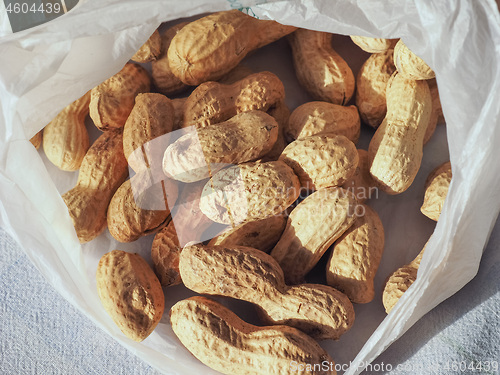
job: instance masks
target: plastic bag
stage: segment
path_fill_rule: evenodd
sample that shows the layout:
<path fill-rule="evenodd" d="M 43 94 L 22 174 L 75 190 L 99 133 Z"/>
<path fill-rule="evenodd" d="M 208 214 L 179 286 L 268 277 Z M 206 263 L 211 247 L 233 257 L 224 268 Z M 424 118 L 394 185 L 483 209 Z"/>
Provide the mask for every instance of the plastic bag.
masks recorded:
<path fill-rule="evenodd" d="M 77 177 L 59 179 L 55 170 L 45 163 L 28 140 L 42 128 L 65 106 L 119 70 L 162 22 L 206 12 L 239 8 L 254 16 L 273 19 L 286 24 L 347 35 L 363 35 L 390 38 L 401 37 L 412 50 L 423 58 L 436 72 L 447 128 L 450 155 L 454 177 L 440 218 L 421 264 L 417 280 L 389 315 L 381 323 L 357 355 L 346 374 L 357 374 L 424 314 L 457 291 L 476 275 L 484 246 L 500 209 L 498 187 L 500 183 L 500 69 L 500 18 L 494 1 L 440 0 L 422 2 L 406 1 L 341 0 L 333 2 L 316 0 L 302 1 L 179 1 L 83 0 L 69 13 L 47 24 L 3 37 L 0 45 L 0 223 L 20 244 L 34 264 L 62 295 L 133 352 L 160 370 L 169 373 L 210 372 L 181 346 L 171 331 L 166 313 L 159 328 L 141 345 L 125 338 L 104 311 L 97 296 L 94 277 L 97 257 L 116 245 L 109 236 L 100 236 L 92 246 L 80 246 L 60 194 L 72 187 Z M 357 349 L 341 342 L 341 346 L 333 344 L 332 357 L 341 363 L 357 353 Z M 179 288 L 167 289 L 167 300 L 177 301 L 183 293 Z M 133 243 L 120 246 L 122 250 L 137 251 Z M 147 239 L 141 247 L 147 249 Z M 369 315 L 369 307 L 362 312 Z"/>

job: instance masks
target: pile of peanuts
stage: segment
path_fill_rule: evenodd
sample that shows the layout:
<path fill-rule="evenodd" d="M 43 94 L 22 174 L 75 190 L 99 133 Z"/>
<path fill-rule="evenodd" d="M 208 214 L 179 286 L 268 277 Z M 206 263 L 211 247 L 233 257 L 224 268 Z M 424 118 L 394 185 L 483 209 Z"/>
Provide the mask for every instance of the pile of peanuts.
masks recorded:
<path fill-rule="evenodd" d="M 161 34 L 157 30 L 123 69 L 65 108 L 32 142 L 42 146 L 48 159 L 63 171 L 79 171 L 76 186 L 62 195 L 81 243 L 92 241 L 106 229 L 119 243 L 132 242 L 144 236 L 154 235 L 151 251 L 153 268 L 140 255 L 118 250 L 107 253 L 99 261 L 96 276 L 98 293 L 105 309 L 126 336 L 140 342 L 153 332 L 165 312 L 165 288 L 180 284 L 201 295 L 176 302 L 170 311 L 170 323 L 180 342 L 205 365 L 226 374 L 291 374 L 290 362 L 302 364 L 300 374 L 334 374 L 319 364 L 334 362 L 316 340 L 338 339 L 354 325 L 354 304 L 366 304 L 375 298 L 374 280 L 384 249 L 384 229 L 378 214 L 366 202 L 376 189 L 392 195 L 406 191 L 414 180 L 422 161 L 423 147 L 443 119 L 433 70 L 401 41 L 352 36 L 352 41 L 370 55 L 357 76 L 332 46 L 332 34 L 282 25 L 274 21 L 259 20 L 233 9 L 175 25 Z M 239 63 L 250 53 L 283 37 L 288 39 L 298 82 L 315 101 L 302 104 L 289 113 L 282 81 L 270 71 L 254 72 Z M 452 177 L 450 162 L 436 168 L 428 178 L 421 212 L 437 222 Z M 417 258 L 388 277 L 382 297 L 387 313 L 415 280 L 423 251 Z M 264 326 L 253 326 L 207 295 L 228 297 L 253 303 Z M 306 283 L 306 276 L 329 250 L 325 284 Z M 362 123 L 376 129 L 367 151 L 356 148 Z M 85 120 L 88 114 L 102 134 L 91 146 Z M 151 74 L 142 64 L 151 64 Z"/>

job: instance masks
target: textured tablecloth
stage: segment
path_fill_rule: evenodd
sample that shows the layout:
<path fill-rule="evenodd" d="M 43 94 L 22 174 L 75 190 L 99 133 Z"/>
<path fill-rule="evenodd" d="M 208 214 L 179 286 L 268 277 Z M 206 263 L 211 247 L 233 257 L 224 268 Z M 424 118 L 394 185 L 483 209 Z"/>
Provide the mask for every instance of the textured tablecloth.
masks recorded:
<path fill-rule="evenodd" d="M 158 374 L 158 372 L 130 353 L 97 327 L 58 294 L 43 278 L 8 234 L 0 227 L 0 374 L 7 374 Z M 491 367 L 487 372 L 486 361 L 500 361 L 500 219 L 496 224 L 484 254 L 477 277 L 459 292 L 429 313 L 378 358 L 364 374 L 474 374 L 500 374 Z M 476 370 L 459 371 L 460 365 L 470 367 L 473 362 Z"/>

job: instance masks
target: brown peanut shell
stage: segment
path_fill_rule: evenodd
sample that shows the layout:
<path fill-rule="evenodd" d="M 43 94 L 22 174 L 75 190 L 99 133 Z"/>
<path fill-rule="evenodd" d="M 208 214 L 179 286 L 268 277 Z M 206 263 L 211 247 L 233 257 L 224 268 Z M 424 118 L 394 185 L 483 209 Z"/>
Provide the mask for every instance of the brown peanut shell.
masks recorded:
<path fill-rule="evenodd" d="M 76 186 L 61 196 L 66 204 L 77 234 L 81 243 L 89 242 L 105 230 L 107 223 L 106 215 L 109 203 L 115 192 L 128 176 L 128 165 L 123 153 L 122 133 L 104 132 L 89 149 L 83 160 L 80 168 Z"/>
<path fill-rule="evenodd" d="M 289 215 L 285 229 L 279 241 L 270 254 L 277 260 L 283 270 L 287 284 L 295 284 L 303 282 L 305 276 L 316 264 L 329 247 L 354 223 L 356 200 L 352 193 L 341 188 L 332 187 L 322 189 L 315 192 L 298 204 Z"/>
<path fill-rule="evenodd" d="M 440 165 L 431 172 L 427 178 L 425 185 L 425 189 L 424 200 L 420 210 L 426 216 L 435 221 L 438 221 L 443 205 L 447 195 L 452 176 L 451 163 L 447 162 Z"/>
<path fill-rule="evenodd" d="M 351 69 L 346 62 L 332 47 L 332 34 L 324 32 L 303 29 L 299 29 L 289 35 L 288 39 L 291 46 L 296 75 L 302 87 L 316 100 L 325 101 L 341 105 L 347 104 L 353 95 L 355 87 L 355 79 Z"/>
<path fill-rule="evenodd" d="M 145 260 L 137 254 L 133 254 L 118 250 L 114 250 L 103 255 L 99 262 L 96 274 L 97 290 L 101 301 L 106 311 L 124 334 L 132 340 L 140 342 L 150 335 L 160 321 L 164 311 L 164 295 L 160 284 L 154 273 Z"/>
<path fill-rule="evenodd" d="M 288 208 L 298 197 L 300 193 L 300 183 L 298 178 L 290 167 L 281 161 L 272 161 L 263 163 L 257 162 L 246 163 L 220 171 L 213 176 L 205 186 L 200 203 L 201 210 L 207 217 L 216 222 L 235 226 L 246 221 L 262 219 L 279 214 Z"/>
<path fill-rule="evenodd" d="M 356 106 L 342 106 L 326 102 L 316 101 L 312 101 L 301 105 L 294 110 L 290 116 L 289 120 L 285 129 L 285 138 L 289 143 L 295 140 L 315 135 L 333 134 L 345 136 L 356 144 L 360 135 L 360 118 Z"/>
<path fill-rule="evenodd" d="M 174 74 L 183 82 L 190 85 L 198 85 L 204 82 L 217 80 L 234 68 L 251 51 L 277 40 L 295 30 L 295 27 L 282 25 L 274 21 L 260 20 L 249 16 L 238 10 L 231 10 L 214 13 L 189 23 L 180 30 L 173 38 L 168 51 L 169 64 Z"/>
<path fill-rule="evenodd" d="M 133 108 L 136 95 L 150 90 L 150 80 L 149 73 L 139 65 L 134 63 L 127 63 L 122 70 L 113 76 L 91 90 L 91 98 L 89 107 L 90 111 L 90 116 L 97 128 L 103 131 L 112 130 L 121 130 Z"/>
<path fill-rule="evenodd" d="M 385 239 L 383 225 L 377 213 L 370 207 L 366 205 L 361 205 L 364 209 L 362 214 L 356 217 L 354 223 L 334 244 L 326 269 L 327 284 L 346 294 L 353 303 L 367 303 L 372 301 L 375 295 L 374 280 L 383 252 Z"/>
<path fill-rule="evenodd" d="M 359 159 L 358 153 L 355 145 L 347 137 L 340 135 L 328 135 L 317 135 L 299 139 L 289 144 L 284 150 L 279 159 L 291 167 L 299 178 L 303 188 L 309 190 L 318 190 L 322 188 L 334 186 L 340 186 L 353 176 L 358 165 Z"/>
<path fill-rule="evenodd" d="M 297 328 L 317 339 L 337 339 L 343 334 L 350 329 L 354 321 L 354 309 L 346 296 L 333 288 L 327 286 L 314 284 L 307 284 L 291 287 L 285 285 L 283 273 L 278 264 L 271 256 L 253 248 L 240 246 L 225 247 L 217 246 L 193 245 L 185 248 L 181 254 L 179 267 L 184 285 L 197 293 L 226 296 L 254 303 L 262 310 L 266 323 L 270 324 L 287 325 Z"/>
<path fill-rule="evenodd" d="M 202 180 L 211 176 L 229 164 L 238 164 L 258 159 L 270 151 L 278 137 L 278 124 L 270 115 L 260 111 L 250 111 L 238 114 L 227 121 L 202 128 L 196 129 L 182 136 L 166 148 L 163 158 L 163 170 L 166 175 L 183 182 L 194 182 Z"/>
<path fill-rule="evenodd" d="M 435 77 L 435 73 L 427 64 L 424 60 L 415 54 L 406 46 L 402 40 L 399 40 L 394 48 L 394 62 L 399 73 L 407 79 L 418 80 L 427 80 Z"/>
<path fill-rule="evenodd" d="M 162 41 L 158 30 L 155 30 L 151 36 L 148 39 L 140 48 L 131 58 L 132 61 L 139 63 L 145 63 L 157 60 L 161 54 L 162 48 Z"/>
<path fill-rule="evenodd" d="M 182 343 L 196 358 L 209 367 L 224 374 L 233 375 L 281 375 L 293 373 L 290 367 L 290 363 L 309 364 L 301 374 L 306 375 L 336 375 L 335 370 L 317 370 L 315 364 L 326 362 L 334 366 L 334 362 L 326 352 L 317 342 L 302 332 L 294 328 L 285 326 L 259 327 L 246 323 L 224 306 L 205 297 L 195 296 L 175 304 L 170 311 L 170 320 L 173 331 Z"/>

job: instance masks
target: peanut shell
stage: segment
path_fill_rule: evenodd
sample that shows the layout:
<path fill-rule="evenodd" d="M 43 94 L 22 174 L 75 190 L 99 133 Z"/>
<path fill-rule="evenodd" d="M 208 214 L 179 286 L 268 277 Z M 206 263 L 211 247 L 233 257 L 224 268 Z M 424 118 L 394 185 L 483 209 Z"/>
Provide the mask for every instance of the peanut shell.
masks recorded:
<path fill-rule="evenodd" d="M 300 183 L 298 178 L 290 167 L 281 161 L 261 162 L 246 163 L 220 171 L 213 176 L 205 186 L 200 203 L 200 208 L 205 215 L 215 222 L 235 226 L 245 221 L 263 219 L 273 215 L 277 215 L 285 210 L 297 199 L 300 193 Z"/>
<path fill-rule="evenodd" d="M 451 164 L 450 162 L 446 162 L 433 170 L 427 178 L 425 185 L 425 190 L 424 201 L 420 209 L 423 214 L 433 220 L 438 221 L 443 205 L 447 195 L 452 176 Z"/>
<path fill-rule="evenodd" d="M 155 30 L 151 36 L 148 39 L 140 48 L 131 58 L 132 61 L 140 63 L 145 63 L 157 60 L 161 54 L 162 48 L 162 41 L 158 30 Z"/>
<path fill-rule="evenodd" d="M 237 164 L 258 159 L 270 151 L 277 139 L 278 133 L 278 123 L 269 115 L 260 111 L 251 111 L 238 114 L 225 122 L 198 129 L 184 135 L 168 146 L 163 156 L 163 170 L 166 175 L 183 182 L 196 182 L 209 177 L 229 164 Z"/>
<path fill-rule="evenodd" d="M 346 136 L 350 140 L 355 143 L 358 141 L 360 134 L 360 118 L 356 106 L 342 106 L 326 102 L 315 101 L 303 104 L 296 108 L 291 114 L 285 130 L 285 139 L 289 142 L 314 135 L 334 134 Z"/>
<path fill-rule="evenodd" d="M 89 107 L 90 111 L 90 116 L 97 128 L 103 131 L 112 130 L 121 130 L 133 108 L 136 95 L 150 90 L 150 80 L 149 73 L 139 65 L 132 63 L 127 63 L 122 70 L 113 76 L 91 90 L 91 99 Z"/>
<path fill-rule="evenodd" d="M 377 38 L 362 36 L 350 36 L 351 40 L 359 47 L 364 51 L 370 53 L 383 53 L 390 49 L 393 49 L 398 40 L 399 39 L 391 39 Z"/>
<path fill-rule="evenodd" d="M 279 159 L 291 167 L 299 178 L 302 188 L 309 190 L 318 190 L 322 188 L 334 186 L 340 186 L 353 176 L 356 170 L 359 160 L 358 152 L 354 144 L 347 137 L 340 135 L 317 135 L 299 139 L 289 144 L 284 150 Z"/>
<path fill-rule="evenodd" d="M 434 71 L 426 64 L 424 60 L 415 54 L 406 46 L 402 40 L 399 40 L 394 48 L 394 62 L 399 73 L 407 79 L 418 80 L 427 80 L 435 77 Z"/>
<path fill-rule="evenodd" d="M 195 292 L 204 294 L 225 296 L 235 298 L 256 304 L 261 309 L 265 322 L 269 324 L 288 325 L 298 329 L 317 339 L 337 339 L 343 334 L 350 329 L 354 321 L 354 309 L 346 296 L 333 288 L 322 285 L 312 284 L 307 284 L 291 287 L 285 285 L 283 273 L 276 261 L 270 256 L 258 250 L 249 247 L 235 246 L 230 247 L 216 246 L 193 245 L 185 248 L 181 254 L 179 267 L 184 285 Z"/>
<path fill-rule="evenodd" d="M 270 253 L 277 261 L 283 270 L 287 284 L 295 284 L 303 282 L 305 276 L 316 264 L 329 247 L 353 224 L 355 219 L 356 199 L 352 193 L 341 188 L 333 187 L 322 189 L 315 192 L 298 204 L 289 215 L 285 229 L 275 248 Z"/>
<path fill-rule="evenodd" d="M 355 79 L 351 69 L 346 62 L 332 47 L 332 34 L 324 32 L 303 29 L 299 29 L 288 36 L 292 51 L 295 70 L 298 79 L 302 87 L 312 96 L 314 100 L 327 101 L 335 104 L 344 105 L 348 103 L 354 93 L 355 83 Z"/>
<path fill-rule="evenodd" d="M 252 374 L 267 375 L 282 375 L 295 373 L 290 369 L 291 363 L 304 364 L 309 364 L 301 374 L 306 375 L 336 375 L 335 370 L 331 371 L 317 370 L 315 364 L 319 364 L 325 361 L 329 364 L 335 364 L 328 354 L 311 338 L 304 333 L 294 328 L 285 326 L 261 327 L 248 324 L 239 318 L 232 312 L 222 305 L 205 297 L 195 296 L 175 304 L 170 311 L 170 320 L 173 331 L 182 343 L 196 358 L 209 367 L 224 374 L 233 375 L 248 375 Z"/>
<path fill-rule="evenodd" d="M 353 303 L 367 303 L 373 300 L 375 295 L 374 284 L 374 278 L 380 262 L 384 248 L 384 229 L 381 221 L 378 215 L 373 209 L 366 205 L 361 205 L 364 209 L 364 214 L 357 216 L 353 224 L 334 244 L 326 269 L 327 284 L 346 294 Z"/>
<path fill-rule="evenodd" d="M 160 321 L 164 311 L 164 295 L 160 284 L 154 273 L 145 260 L 137 254 L 133 254 L 118 250 L 114 250 L 103 255 L 99 262 L 96 274 L 97 290 L 101 301 L 106 311 L 124 334 L 132 340 L 140 342 L 150 335 Z"/>

